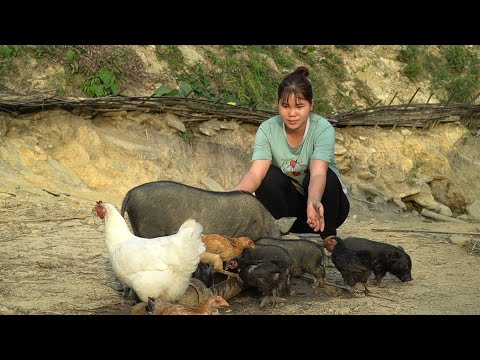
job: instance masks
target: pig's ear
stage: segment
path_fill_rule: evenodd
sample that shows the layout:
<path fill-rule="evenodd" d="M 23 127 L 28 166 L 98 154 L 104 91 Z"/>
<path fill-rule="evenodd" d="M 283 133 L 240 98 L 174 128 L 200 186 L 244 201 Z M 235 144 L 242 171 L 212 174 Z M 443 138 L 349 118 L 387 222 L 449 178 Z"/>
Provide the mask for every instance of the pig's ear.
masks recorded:
<path fill-rule="evenodd" d="M 295 221 L 296 221 L 297 218 L 295 217 L 284 217 L 274 221 L 276 223 L 278 228 L 282 234 L 287 234 Z"/>
<path fill-rule="evenodd" d="M 404 251 L 404 250 L 400 245 L 396 246 L 402 251 Z"/>
<path fill-rule="evenodd" d="M 393 254 L 393 259 L 398 259 L 402 257 L 402 254 L 400 252 L 396 251 L 394 251 Z M 403 249 L 402 250 L 403 252 Z"/>

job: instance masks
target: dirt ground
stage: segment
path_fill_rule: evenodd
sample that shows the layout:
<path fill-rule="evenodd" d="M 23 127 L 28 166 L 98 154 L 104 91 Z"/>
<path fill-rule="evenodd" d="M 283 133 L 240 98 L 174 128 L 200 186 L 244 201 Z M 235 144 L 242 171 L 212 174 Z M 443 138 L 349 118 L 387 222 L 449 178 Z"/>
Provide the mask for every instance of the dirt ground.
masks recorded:
<path fill-rule="evenodd" d="M 91 211 L 95 201 L 105 196 L 99 193 L 77 194 L 49 194 L 40 190 L 36 194 L 32 192 L 2 193 L 1 202 L 0 240 L 0 314 L 129 314 L 131 303 L 118 292 L 120 285 L 115 278 L 109 262 L 105 239 L 103 222 Z M 375 219 L 366 217 L 359 207 L 353 207 L 349 217 L 339 231 L 341 237 L 358 236 L 402 246 L 410 254 L 413 263 L 412 276 L 414 281 L 403 283 L 389 273 L 384 279 L 385 288 L 370 287 L 373 296 L 365 297 L 361 292 L 351 299 L 340 289 L 328 285 L 316 296 L 310 288 L 312 280 L 300 277 L 292 280 L 296 295 L 288 297 L 285 305 L 261 310 L 252 290 L 248 290 L 229 300 L 230 307 L 219 311 L 223 315 L 263 315 L 384 314 L 480 314 L 480 298 L 477 293 L 480 286 L 480 259 L 477 250 L 471 247 L 479 239 L 478 235 L 451 235 L 456 233 L 479 232 L 479 225 L 448 222 L 437 223 L 408 212 L 399 214 L 378 214 Z M 327 281 L 334 284 L 344 285 L 340 275 L 332 265 L 326 267 Z M 391 231 L 377 231 L 373 229 L 387 229 Z"/>

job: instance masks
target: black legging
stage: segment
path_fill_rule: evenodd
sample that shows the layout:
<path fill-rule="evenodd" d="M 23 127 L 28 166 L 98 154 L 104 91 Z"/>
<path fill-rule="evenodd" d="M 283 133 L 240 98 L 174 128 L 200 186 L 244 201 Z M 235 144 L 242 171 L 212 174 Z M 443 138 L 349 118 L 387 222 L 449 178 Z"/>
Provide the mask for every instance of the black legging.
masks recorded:
<path fill-rule="evenodd" d="M 291 179 L 281 171 L 278 167 L 271 165 L 265 177 L 260 186 L 255 193 L 258 199 L 270 212 L 277 219 L 284 217 L 298 217 L 289 231 L 300 233 L 310 233 L 315 231 L 307 224 L 306 206 L 308 195 L 308 187 L 311 174 L 307 174 L 303 183 L 304 195 L 297 191 L 292 183 Z M 327 174 L 326 187 L 321 201 L 324 208 L 324 214 L 325 226 L 324 231 L 319 234 L 324 239 L 329 236 L 337 234 L 336 229 L 341 226 L 348 216 L 350 205 L 347 197 L 343 191 L 341 184 L 336 174 L 329 167 Z"/>

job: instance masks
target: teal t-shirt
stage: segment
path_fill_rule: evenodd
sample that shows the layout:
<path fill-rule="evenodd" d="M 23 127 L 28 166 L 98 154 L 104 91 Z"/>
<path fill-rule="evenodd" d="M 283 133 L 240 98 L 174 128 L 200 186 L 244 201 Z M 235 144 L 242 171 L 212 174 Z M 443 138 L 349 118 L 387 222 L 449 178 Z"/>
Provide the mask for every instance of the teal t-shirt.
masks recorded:
<path fill-rule="evenodd" d="M 337 176 L 340 180 L 340 175 L 334 158 L 335 136 L 335 130 L 328 120 L 314 113 L 310 113 L 305 135 L 301 143 L 295 149 L 288 144 L 283 122 L 279 115 L 273 117 L 263 122 L 259 127 L 256 134 L 252 156 L 252 160 L 271 160 L 273 165 L 281 169 L 283 173 L 293 179 L 293 182 L 298 191 L 304 194 L 302 186 L 305 176 L 308 172 L 310 159 L 323 160 L 329 163 L 329 167 Z"/>

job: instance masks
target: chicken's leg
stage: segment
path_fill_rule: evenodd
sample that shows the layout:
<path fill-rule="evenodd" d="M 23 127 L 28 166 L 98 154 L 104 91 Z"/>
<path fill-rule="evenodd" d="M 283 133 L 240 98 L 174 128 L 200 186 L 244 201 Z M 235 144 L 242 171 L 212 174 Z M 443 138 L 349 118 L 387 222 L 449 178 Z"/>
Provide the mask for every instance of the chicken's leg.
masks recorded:
<path fill-rule="evenodd" d="M 228 278 L 233 277 L 235 277 L 241 284 L 242 280 L 240 278 L 240 276 L 236 273 L 224 270 L 223 267 L 223 262 L 222 258 L 218 255 L 216 255 L 213 265 L 214 266 L 214 270 L 225 275 L 227 275 Z"/>
<path fill-rule="evenodd" d="M 367 294 L 369 294 L 372 292 L 367 288 L 366 283 L 363 283 L 363 285 L 365 289 L 365 296 L 370 296 Z"/>
<path fill-rule="evenodd" d="M 242 281 L 240 277 L 237 273 L 233 273 L 233 272 L 226 271 L 221 268 L 220 270 L 216 269 L 216 271 L 217 271 L 228 276 L 230 279 L 230 277 L 234 277 L 241 283 Z"/>

